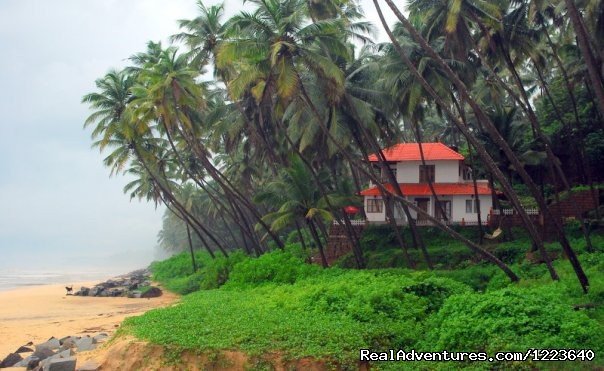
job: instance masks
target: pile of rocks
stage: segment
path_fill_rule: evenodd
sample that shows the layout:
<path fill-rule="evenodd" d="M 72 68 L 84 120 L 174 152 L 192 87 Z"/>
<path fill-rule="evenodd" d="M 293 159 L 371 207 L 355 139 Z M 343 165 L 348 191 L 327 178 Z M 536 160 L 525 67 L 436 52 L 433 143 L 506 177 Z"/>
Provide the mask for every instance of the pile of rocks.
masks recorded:
<path fill-rule="evenodd" d="M 14 353 L 11 353 L 0 362 L 0 368 L 18 368 L 37 371 L 95 371 L 100 369 L 100 365 L 95 362 L 90 361 L 76 367 L 77 360 L 75 356 L 78 352 L 93 350 L 100 344 L 108 339 L 107 333 L 100 333 L 94 336 L 69 336 L 59 339 L 53 337 L 43 343 L 34 346 L 31 342 L 18 348 Z"/>
<path fill-rule="evenodd" d="M 91 288 L 86 287 L 82 287 L 72 295 L 81 296 L 110 297 L 150 298 L 161 296 L 163 292 L 157 287 L 151 286 L 151 272 L 147 269 L 142 269 L 118 276 L 96 285 Z"/>

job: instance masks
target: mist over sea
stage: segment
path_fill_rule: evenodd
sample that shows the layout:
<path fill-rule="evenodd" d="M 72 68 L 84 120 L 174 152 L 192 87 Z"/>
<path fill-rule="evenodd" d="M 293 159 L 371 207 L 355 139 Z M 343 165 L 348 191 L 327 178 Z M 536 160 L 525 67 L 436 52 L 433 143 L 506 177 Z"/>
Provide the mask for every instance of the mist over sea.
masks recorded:
<path fill-rule="evenodd" d="M 99 282 L 114 275 L 99 271 L 73 272 L 66 273 L 66 272 L 39 271 L 29 270 L 11 270 L 13 271 L 0 270 L 0 291 L 4 291 L 17 288 L 32 286 L 55 284 L 64 284 L 69 285 L 76 284 L 80 282 L 100 280 Z M 76 286 L 74 289 L 78 289 Z"/>
<path fill-rule="evenodd" d="M 152 249 L 134 249 L 123 251 L 117 254 L 90 256 L 83 256 L 72 255 L 67 259 L 59 254 L 35 254 L 27 256 L 16 250 L 9 250 L 3 253 L 0 263 L 0 291 L 23 287 L 52 284 L 64 284 L 68 285 L 91 281 L 101 282 L 107 279 L 128 273 L 138 269 L 148 267 L 153 260 L 163 260 L 172 255 L 156 247 Z M 80 288 L 76 285 L 74 289 Z"/>

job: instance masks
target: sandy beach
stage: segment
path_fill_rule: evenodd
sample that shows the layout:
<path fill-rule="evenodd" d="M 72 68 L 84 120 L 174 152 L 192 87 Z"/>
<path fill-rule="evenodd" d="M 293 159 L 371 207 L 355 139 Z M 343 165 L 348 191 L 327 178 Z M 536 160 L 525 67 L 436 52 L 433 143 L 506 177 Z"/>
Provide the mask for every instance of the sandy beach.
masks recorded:
<path fill-rule="evenodd" d="M 157 307 L 168 305 L 176 300 L 178 296 L 165 291 L 161 297 L 148 299 L 133 299 L 121 297 L 90 297 L 66 296 L 64 285 L 57 284 L 14 289 L 7 291 L 0 292 L 0 358 L 29 342 L 40 343 L 53 336 L 58 338 L 71 335 L 93 334 L 100 332 L 105 332 L 111 335 L 126 317 L 135 316 Z M 74 285 L 74 289 L 83 286 L 92 286 L 99 282 L 85 282 Z"/>

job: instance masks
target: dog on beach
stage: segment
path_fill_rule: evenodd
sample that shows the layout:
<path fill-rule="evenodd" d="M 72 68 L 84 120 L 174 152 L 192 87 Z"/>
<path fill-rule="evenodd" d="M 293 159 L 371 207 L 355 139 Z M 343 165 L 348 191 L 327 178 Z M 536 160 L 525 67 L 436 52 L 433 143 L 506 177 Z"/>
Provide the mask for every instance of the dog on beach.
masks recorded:
<path fill-rule="evenodd" d="M 73 285 L 69 287 L 66 286 L 65 288 L 67 292 L 66 295 L 72 295 L 73 287 Z"/>

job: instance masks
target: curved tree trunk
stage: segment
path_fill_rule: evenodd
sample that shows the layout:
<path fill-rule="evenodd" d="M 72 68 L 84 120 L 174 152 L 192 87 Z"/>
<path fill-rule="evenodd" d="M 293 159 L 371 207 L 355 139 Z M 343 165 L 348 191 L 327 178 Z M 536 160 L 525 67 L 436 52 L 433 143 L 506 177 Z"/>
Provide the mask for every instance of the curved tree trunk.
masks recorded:
<path fill-rule="evenodd" d="M 589 282 L 574 251 L 567 240 L 559 220 L 554 216 L 541 195 L 532 179 L 526 172 L 509 146 L 498 133 L 490 120 L 470 96 L 465 85 L 435 51 L 429 46 L 425 40 L 401 13 L 391 0 L 386 0 L 389 6 L 411 35 L 442 69 L 452 81 L 464 99 L 472 108 L 478 120 L 482 121 L 494 142 L 500 146 L 535 198 L 545 217 L 553 223 L 560 242 L 575 272 L 584 292 L 588 290 Z M 515 193 L 506 180 L 501 178 L 501 173 L 483 148 L 476 145 L 474 146 L 485 163 L 500 181 L 504 190 L 519 213 L 546 263 L 553 279 L 558 279 L 557 274 L 554 270 L 541 238 L 532 222 L 522 207 Z M 421 76 L 415 67 L 398 46 L 399 54 L 415 75 L 419 77 L 422 84 L 425 88 L 463 133 L 468 138 L 476 142 L 476 138 L 463 127 L 436 93 Z M 394 44 L 398 44 L 391 32 L 388 33 Z M 378 9 L 383 24 L 387 27 L 380 9 Z M 379 8 L 379 4 L 374 0 L 374 4 Z"/>
<path fill-rule="evenodd" d="M 196 273 L 197 269 L 197 266 L 195 258 L 191 236 L 190 232 L 190 228 L 188 223 L 186 223 L 186 229 L 188 241 L 190 252 L 192 262 L 193 272 L 194 273 Z"/>
<path fill-rule="evenodd" d="M 597 106 L 601 116 L 604 117 L 604 88 L 602 84 L 602 76 L 601 76 L 590 46 L 589 39 L 585 31 L 583 20 L 575 5 L 574 1 L 570 0 L 564 0 L 567 8 L 568 14 L 577 37 L 577 42 L 588 71 L 588 75 L 595 93 Z"/>
<path fill-rule="evenodd" d="M 392 33 L 385 21 L 377 0 L 373 0 L 383 25 L 400 57 L 417 79 L 451 120 L 473 145 L 486 166 L 496 177 L 501 183 L 503 188 L 521 217 L 531 237 L 537 244 L 552 278 L 557 280 L 558 276 L 544 247 L 543 242 L 537 230 L 521 205 L 516 194 L 507 180 L 485 150 L 477 140 L 450 110 L 443 100 L 434 90 L 422 76 L 414 65 L 409 59 Z M 390 0 L 385 0 L 396 15 L 413 37 L 443 69 L 447 75 L 455 84 L 463 97 L 470 105 L 494 141 L 498 145 L 503 149 L 511 161 L 527 179 L 527 186 L 531 186 L 532 182 L 522 167 L 520 163 L 505 141 L 499 134 L 492 123 L 469 96 L 465 86 L 453 72 L 417 32 L 413 27 Z M 580 279 L 583 284 L 585 278 L 584 273 Z M 543 206 L 547 207 L 543 201 Z"/>
<path fill-rule="evenodd" d="M 306 218 L 307 224 L 319 251 L 321 259 L 322 265 L 325 269 L 329 266 L 325 255 L 323 246 L 321 242 L 315 226 L 312 220 Z"/>

